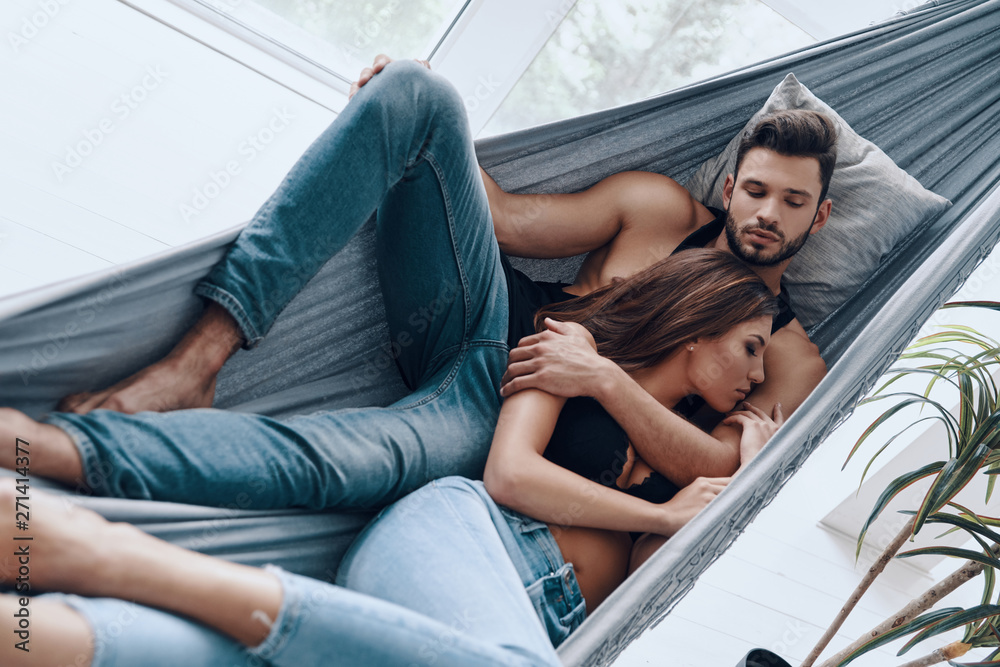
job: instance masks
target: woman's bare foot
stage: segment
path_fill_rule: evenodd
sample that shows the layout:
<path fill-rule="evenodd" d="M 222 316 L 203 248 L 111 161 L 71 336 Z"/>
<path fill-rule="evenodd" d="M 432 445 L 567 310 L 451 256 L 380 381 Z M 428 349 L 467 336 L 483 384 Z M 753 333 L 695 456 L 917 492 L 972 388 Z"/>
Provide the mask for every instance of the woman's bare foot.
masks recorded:
<path fill-rule="evenodd" d="M 22 476 L 42 476 L 66 483 L 76 483 L 83 478 L 82 460 L 74 443 L 68 434 L 56 426 L 37 422 L 19 411 L 8 408 L 0 408 L 0 467 L 15 470 L 27 470 Z"/>
<path fill-rule="evenodd" d="M 47 494 L 16 483 L 14 479 L 1 479 L 0 484 L 0 544 L 11 545 L 8 556 L 0 555 L 0 585 L 15 587 L 29 584 L 31 591 L 58 591 L 94 597 L 117 598 L 187 616 L 252 647 L 257 645 L 268 635 L 272 621 L 280 611 L 283 594 L 280 582 L 273 573 L 196 553 L 157 539 L 126 523 L 110 523 L 94 512 L 73 505 L 69 498 Z"/>
<path fill-rule="evenodd" d="M 102 391 L 76 393 L 62 399 L 57 407 L 59 411 L 84 414 L 96 409 L 106 409 L 132 414 L 143 411 L 162 412 L 181 409 L 211 407 L 214 398 L 217 376 L 226 360 L 242 345 L 243 339 L 236 321 L 220 306 L 213 302 L 206 309 L 201 318 L 165 358 Z"/>
<path fill-rule="evenodd" d="M 88 595 L 110 594 L 118 569 L 115 564 L 115 554 L 136 538 L 145 535 L 128 524 L 111 524 L 94 512 L 75 506 L 68 498 L 49 494 L 31 488 L 30 484 L 19 484 L 13 479 L 0 479 L 0 542 L 9 546 L 0 562 L 0 584 L 12 588 L 18 593 L 56 591 Z"/>

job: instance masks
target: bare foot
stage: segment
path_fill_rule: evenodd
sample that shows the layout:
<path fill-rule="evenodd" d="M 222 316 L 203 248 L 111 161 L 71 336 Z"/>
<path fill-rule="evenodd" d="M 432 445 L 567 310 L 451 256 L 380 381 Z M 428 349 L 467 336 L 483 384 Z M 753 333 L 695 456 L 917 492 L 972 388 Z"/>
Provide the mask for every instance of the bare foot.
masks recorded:
<path fill-rule="evenodd" d="M 163 412 L 180 409 L 210 407 L 214 399 L 216 383 L 216 373 L 206 377 L 204 368 L 188 368 L 177 360 L 168 357 L 101 391 L 72 394 L 62 399 L 57 407 L 58 411 L 85 414 L 95 409 L 106 409 L 131 414 L 143 411 Z"/>
<path fill-rule="evenodd" d="M 0 468 L 28 470 L 22 476 L 37 475 L 68 483 L 74 483 L 83 477 L 82 460 L 75 444 L 67 433 L 55 426 L 37 422 L 19 411 L 8 408 L 0 408 Z"/>
<path fill-rule="evenodd" d="M 256 646 L 269 634 L 272 621 L 280 612 L 284 592 L 277 576 L 265 570 L 229 562 L 180 548 L 151 536 L 129 524 L 108 522 L 96 513 L 73 505 L 70 498 L 47 494 L 16 483 L 12 478 L 0 480 L 0 544 L 6 545 L 0 555 L 0 585 L 12 586 L 18 594 L 34 591 L 57 591 L 93 597 L 120 598 L 186 616 L 205 624 L 249 646 Z"/>
<path fill-rule="evenodd" d="M 0 583 L 20 593 L 39 591 L 57 591 L 87 595 L 102 595 L 115 576 L 114 555 L 119 545 L 133 539 L 132 533 L 142 533 L 128 524 L 111 524 L 94 512 L 74 506 L 67 498 L 48 494 L 34 489 L 27 485 L 17 485 L 14 479 L 1 479 L 0 484 L 0 542 L 9 546 L 0 560 Z"/>
<path fill-rule="evenodd" d="M 209 304 L 201 318 L 164 359 L 99 392 L 82 392 L 65 397 L 56 408 L 60 411 L 84 414 L 98 408 L 133 414 L 142 411 L 162 412 L 181 409 L 211 407 L 214 398 L 217 376 L 226 360 L 242 345 L 243 339 L 236 321 L 220 306 L 214 302 Z"/>

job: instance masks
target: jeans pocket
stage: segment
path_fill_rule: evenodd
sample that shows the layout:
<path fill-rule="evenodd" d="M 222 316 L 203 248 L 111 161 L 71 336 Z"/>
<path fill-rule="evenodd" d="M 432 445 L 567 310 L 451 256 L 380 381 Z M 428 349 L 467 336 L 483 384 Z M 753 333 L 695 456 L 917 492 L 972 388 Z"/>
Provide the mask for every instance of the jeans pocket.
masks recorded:
<path fill-rule="evenodd" d="M 509 526 L 520 535 L 526 535 L 548 529 L 548 525 L 545 523 L 527 516 L 502 505 L 498 505 L 499 510 L 503 515 Z"/>
<path fill-rule="evenodd" d="M 530 585 L 526 590 L 545 628 L 554 647 L 558 647 L 586 618 L 586 607 L 571 563 L 566 563 L 556 571 L 540 578 Z"/>

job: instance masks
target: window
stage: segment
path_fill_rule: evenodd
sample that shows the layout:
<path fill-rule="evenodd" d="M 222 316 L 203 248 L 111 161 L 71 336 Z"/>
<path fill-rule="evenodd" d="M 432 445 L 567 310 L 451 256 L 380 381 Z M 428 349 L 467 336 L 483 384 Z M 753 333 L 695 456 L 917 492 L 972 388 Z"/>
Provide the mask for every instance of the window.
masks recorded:
<path fill-rule="evenodd" d="M 616 106 L 656 94 L 811 44 L 816 40 L 757 0 L 631 0 L 613 3 L 596 0 L 578 0 L 485 127 L 482 135 L 496 134 Z"/>
<path fill-rule="evenodd" d="M 428 57 L 468 5 L 470 0 L 371 0 L 367 1 L 323 0 L 173 0 L 224 28 L 245 36 L 252 35 L 255 45 L 273 52 L 280 51 L 297 60 L 300 66 L 321 71 L 326 81 L 344 92 L 362 68 L 370 64 L 377 53 L 418 55 Z"/>

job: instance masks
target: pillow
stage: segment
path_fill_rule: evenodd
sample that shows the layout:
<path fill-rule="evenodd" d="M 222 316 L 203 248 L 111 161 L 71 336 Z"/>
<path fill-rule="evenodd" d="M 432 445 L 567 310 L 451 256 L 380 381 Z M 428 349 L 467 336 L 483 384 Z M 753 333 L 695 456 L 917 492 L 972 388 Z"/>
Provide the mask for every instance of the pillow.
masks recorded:
<path fill-rule="evenodd" d="M 839 135 L 837 145 L 838 155 L 828 194 L 833 203 L 832 212 L 825 227 L 812 236 L 791 262 L 783 277 L 799 320 L 806 328 L 817 324 L 850 297 L 876 269 L 885 255 L 901 240 L 922 222 L 940 214 L 952 203 L 926 189 L 875 145 L 856 134 L 835 111 L 800 84 L 793 74 L 789 74 L 774 90 L 761 110 L 752 117 L 744 129 L 749 132 L 761 117 L 776 110 L 790 108 L 814 110 L 823 113 L 836 123 Z M 732 139 L 720 155 L 703 163 L 685 185 L 693 196 L 707 205 L 722 208 L 722 191 L 727 175 L 733 172 L 741 133 Z"/>

